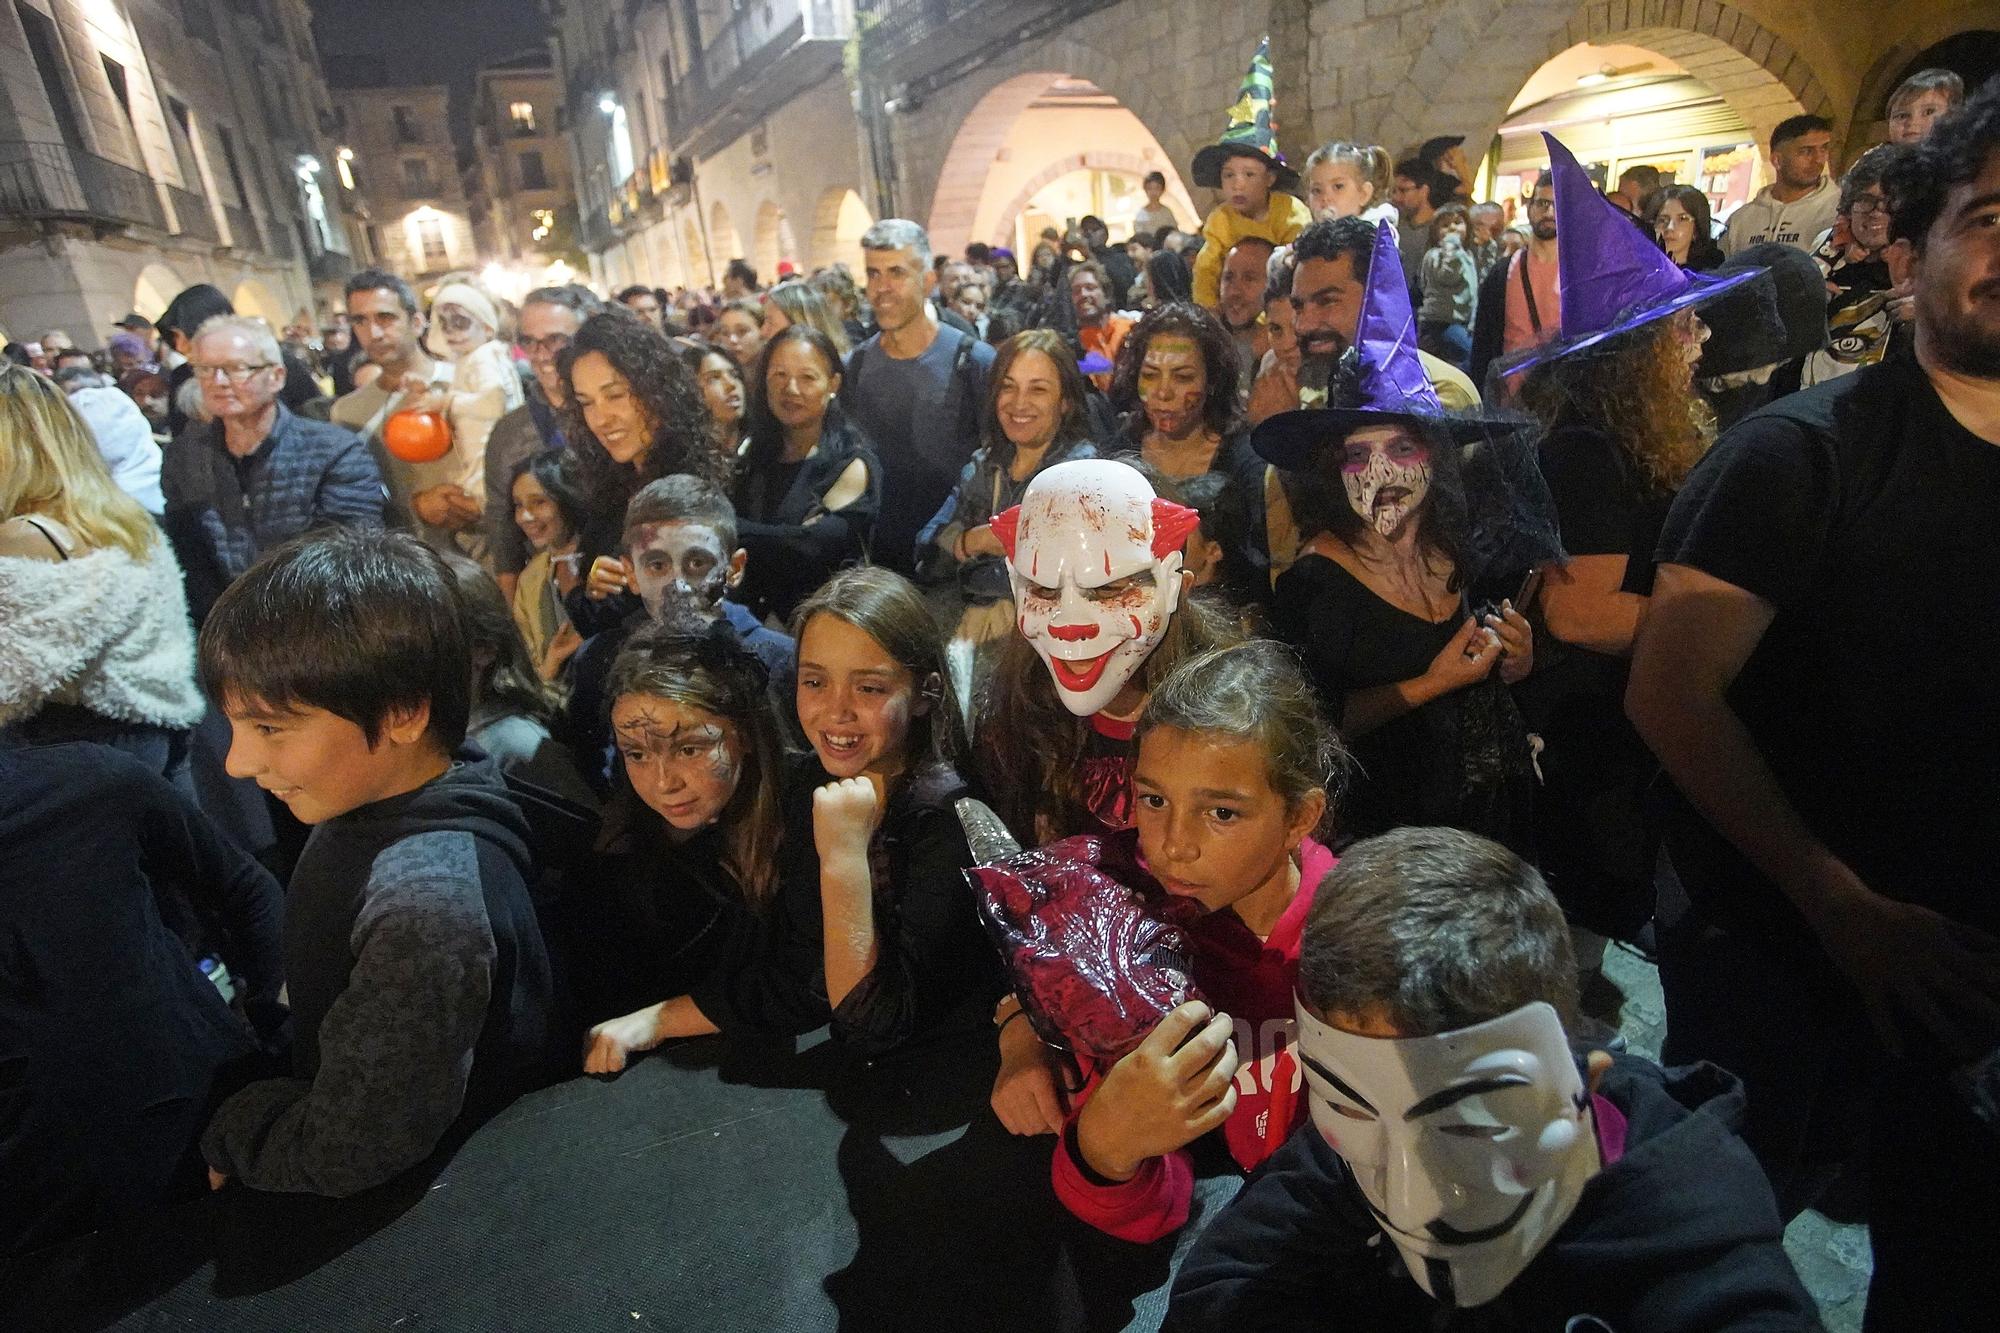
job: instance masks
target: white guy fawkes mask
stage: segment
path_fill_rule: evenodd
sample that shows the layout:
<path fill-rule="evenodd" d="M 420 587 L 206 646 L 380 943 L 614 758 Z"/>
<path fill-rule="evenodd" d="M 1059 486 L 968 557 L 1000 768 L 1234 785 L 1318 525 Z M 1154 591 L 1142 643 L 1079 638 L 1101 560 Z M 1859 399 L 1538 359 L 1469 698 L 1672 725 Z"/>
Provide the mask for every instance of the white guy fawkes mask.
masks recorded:
<path fill-rule="evenodd" d="M 1602 1168 L 1589 1098 L 1554 1008 L 1537 1001 L 1493 1020 L 1436 1036 L 1405 1039 L 1368 1038 L 1329 1026 L 1298 1001 L 1299 1047 L 1313 1124 L 1349 1167 L 1372 1212 L 1422 1290 L 1449 1306 L 1469 1309 L 1493 1300 L 1523 1271 L 1570 1216 L 1586 1182 Z"/>
<path fill-rule="evenodd" d="M 1059 463 L 1032 479 L 1019 505 L 993 518 L 992 526 L 1007 555 L 1020 632 L 1047 664 L 1065 708 L 1077 716 L 1093 716 L 1111 702 L 1161 640 L 1181 594 L 1182 544 L 1200 520 L 1195 511 L 1158 498 L 1141 473 L 1122 462 L 1094 459 Z"/>
<path fill-rule="evenodd" d="M 1431 473 L 1430 448 L 1421 438 L 1398 426 L 1378 426 L 1356 430 L 1349 435 L 1339 451 L 1342 480 L 1352 509 L 1381 536 L 1388 538 L 1422 505 L 1429 488 Z"/>

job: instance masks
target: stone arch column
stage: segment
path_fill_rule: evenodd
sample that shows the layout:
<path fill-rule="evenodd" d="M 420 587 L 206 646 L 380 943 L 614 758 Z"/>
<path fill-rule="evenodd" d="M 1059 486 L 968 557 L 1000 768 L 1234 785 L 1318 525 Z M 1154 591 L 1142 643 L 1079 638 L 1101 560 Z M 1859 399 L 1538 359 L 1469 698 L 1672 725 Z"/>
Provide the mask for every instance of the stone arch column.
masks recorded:
<path fill-rule="evenodd" d="M 763 283 L 775 282 L 780 261 L 788 258 L 797 261 L 796 241 L 785 212 L 774 202 L 768 199 L 760 202 L 755 221 L 755 254 L 753 262 Z"/>
<path fill-rule="evenodd" d="M 847 186 L 835 186 L 823 191 L 815 205 L 809 261 L 811 267 L 816 269 L 845 261 L 858 274 L 859 238 L 875 220 L 858 193 Z"/>
<path fill-rule="evenodd" d="M 710 206 L 708 239 L 712 249 L 711 262 L 718 272 L 732 259 L 747 257 L 742 240 L 733 222 L 729 209 L 718 199 Z"/>
<path fill-rule="evenodd" d="M 1961 33 L 2000 28 L 1991 0 L 1967 0 L 1932 12 L 1912 13 L 1910 27 L 1900 33 L 1862 78 L 1856 104 L 1852 107 L 1846 158 L 1850 159 L 1871 144 L 1886 140 L 1885 102 L 1906 69 L 1930 48 Z"/>
<path fill-rule="evenodd" d="M 1848 109 L 1836 107 L 1813 67 L 1790 44 L 1738 7 L 1715 0 L 1567 0 L 1461 0 L 1447 8 L 1433 5 L 1428 36 L 1404 62 L 1380 61 L 1365 69 L 1345 64 L 1337 73 L 1342 95 L 1354 86 L 1354 131 L 1397 152 L 1439 133 L 1465 134 L 1474 145 L 1489 142 L 1518 91 L 1542 63 L 1576 44 L 1618 42 L 1645 47 L 1673 60 L 1721 95 L 1763 144 L 1779 120 L 1805 111 L 1826 116 L 1840 126 Z M 1376 18 L 1347 30 L 1356 54 L 1365 50 Z"/>

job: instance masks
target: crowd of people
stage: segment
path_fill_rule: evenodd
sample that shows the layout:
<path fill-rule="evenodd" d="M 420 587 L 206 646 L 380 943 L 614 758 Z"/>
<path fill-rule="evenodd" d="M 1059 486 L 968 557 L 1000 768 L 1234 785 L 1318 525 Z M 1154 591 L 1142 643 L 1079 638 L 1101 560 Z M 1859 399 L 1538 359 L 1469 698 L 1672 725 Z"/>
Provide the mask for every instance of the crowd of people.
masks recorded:
<path fill-rule="evenodd" d="M 438 1157 L 522 1093 L 581 1073 L 608 1078 L 672 1039 L 821 1029 L 865 1057 L 949 1028 L 993 1027 L 993 1113 L 1015 1135 L 1050 1135 L 1052 1190 L 1086 1224 L 1136 1243 L 1187 1225 L 1196 1141 L 1212 1135 L 1250 1180 L 1195 1241 L 1176 1279 L 1171 1325 L 1426 1328 L 1475 1306 L 1520 1327 L 1805 1328 L 1817 1323 L 1781 1235 L 1841 1169 L 1863 1178 L 1875 1257 L 1869 1328 L 1976 1327 L 2000 1168 L 2000 922 L 1994 893 L 2000 709 L 1979 592 L 2000 564 L 2000 91 L 1926 71 L 1891 100 L 1893 138 L 1832 175 L 1825 120 L 1787 119 L 1768 144 L 1775 182 L 1719 225 L 1702 190 L 1635 167 L 1605 190 L 1557 141 L 1520 217 L 1472 197 L 1460 142 L 1440 138 L 1400 162 L 1380 146 L 1327 143 L 1294 170 L 1276 150 L 1262 49 L 1224 132 L 1190 166 L 1217 201 L 1198 233 L 1177 230 L 1156 173 L 1129 242 L 1087 217 L 1028 257 L 982 243 L 942 256 L 914 221 L 881 220 L 860 239 L 865 266 L 761 277 L 738 259 L 717 292 L 542 287 L 513 307 L 461 278 L 420 295 L 392 272 L 360 271 L 322 340 L 278 334 L 202 286 L 115 336 L 104 366 L 50 334 L 0 368 L 0 1094 L 0 1253 L 19 1257 L 198 1188 L 353 1196 Z M 1609 940 L 1659 960 L 1669 1068 L 1624 1052 L 1602 963 Z"/>

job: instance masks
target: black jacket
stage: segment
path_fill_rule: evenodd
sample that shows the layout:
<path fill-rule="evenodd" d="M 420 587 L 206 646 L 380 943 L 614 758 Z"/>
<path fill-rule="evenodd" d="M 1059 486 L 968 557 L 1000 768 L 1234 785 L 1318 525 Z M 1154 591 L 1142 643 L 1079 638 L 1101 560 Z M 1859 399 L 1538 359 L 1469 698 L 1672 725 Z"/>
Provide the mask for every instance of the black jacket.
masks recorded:
<path fill-rule="evenodd" d="M 196 956 L 219 952 L 270 1037 L 282 1024 L 281 890 L 267 872 L 228 842 L 162 778 L 120 751 L 83 743 L 26 747 L 0 743 L 0 1024 L 0 1257 L 80 1232 L 172 1192 L 182 1165 L 194 1168 L 192 1149 L 224 1069 L 256 1051 L 254 1035 L 196 966 Z"/>
<path fill-rule="evenodd" d="M 877 964 L 834 1011 L 828 1004 L 824 964 L 824 921 L 813 819 L 813 792 L 833 780 L 810 753 L 795 758 L 788 769 L 778 884 L 772 900 L 724 945 L 722 960 L 690 994 L 700 1011 L 725 1032 L 743 1029 L 800 1033 L 831 1023 L 834 1034 L 865 1053 L 884 1051 L 960 1015 L 988 1016 L 1003 987 L 997 954 L 985 936 L 962 870 L 973 862 L 951 802 L 967 790 L 955 774 L 921 774 L 904 779 L 891 796 L 870 853 L 879 948 Z"/>
<path fill-rule="evenodd" d="M 1178 1330 L 1331 1328 L 1466 1333 L 1580 1328 L 1621 1333 L 1718 1333 L 1722 1330 L 1819 1329 L 1818 1315 L 1782 1248 L 1783 1231 L 1767 1180 L 1734 1128 L 1742 1103 L 1739 1083 L 1709 1064 L 1667 1071 L 1638 1058 L 1618 1057 L 1598 1091 L 1628 1118 L 1624 1155 L 1587 1183 L 1574 1213 L 1535 1259 L 1495 1301 L 1473 1309 L 1450 1312 L 1418 1288 L 1376 1224 L 1345 1165 L 1308 1120 L 1199 1237 L 1174 1285 L 1167 1327 Z"/>
<path fill-rule="evenodd" d="M 1487 370 L 1503 350 L 1506 301 L 1506 285 L 1513 268 L 1512 257 L 1507 257 L 1496 263 L 1481 282 L 1478 290 L 1471 349 L 1466 372 L 1485 398 Z M 1559 319 L 1559 312 L 1545 312 L 1543 316 L 1545 322 Z"/>
<path fill-rule="evenodd" d="M 203 1152 L 211 1167 L 256 1189 L 341 1196 L 380 1184 L 429 1156 L 462 1118 L 475 1122 L 553 1075 L 569 1050 L 550 957 L 532 894 L 540 875 L 530 819 L 492 761 L 462 762 L 414 792 L 362 806 L 316 826 L 291 877 L 284 952 L 295 1028 L 294 1077 L 251 1084 L 223 1105 L 203 1138 Z"/>

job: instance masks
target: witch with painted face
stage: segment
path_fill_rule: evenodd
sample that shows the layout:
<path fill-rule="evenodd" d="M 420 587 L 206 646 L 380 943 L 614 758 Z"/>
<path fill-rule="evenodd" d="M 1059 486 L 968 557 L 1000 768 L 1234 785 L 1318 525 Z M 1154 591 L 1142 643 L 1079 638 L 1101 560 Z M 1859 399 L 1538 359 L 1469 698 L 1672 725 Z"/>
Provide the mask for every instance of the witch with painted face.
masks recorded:
<path fill-rule="evenodd" d="M 1273 627 L 1301 652 L 1328 711 L 1362 768 L 1348 799 L 1348 826 L 1361 835 L 1404 825 L 1448 825 L 1527 848 L 1533 775 L 1527 735 L 1508 690 L 1534 665 L 1534 637 L 1527 620 L 1509 599 L 1476 602 L 1463 448 L 1499 430 L 1498 424 L 1446 414 L 1416 356 L 1416 328 L 1390 229 L 1380 228 L 1342 406 L 1292 411 L 1267 419 L 1252 435 L 1259 455 L 1286 472 L 1302 539 L 1299 558 L 1275 583 Z"/>
<path fill-rule="evenodd" d="M 1140 470 L 1117 460 L 1089 459 L 1065 461 L 1035 474 L 1018 505 L 994 517 L 990 526 L 1007 558 L 1019 632 L 1007 638 L 974 706 L 974 730 L 983 783 L 1001 817 L 1022 841 L 1039 845 L 1079 833 L 1131 826 L 1135 726 L 1152 688 L 1183 660 L 1242 637 L 1230 621 L 1185 595 L 1193 579 L 1183 568 L 1183 547 L 1199 526 L 1196 511 L 1160 498 Z"/>
<path fill-rule="evenodd" d="M 1772 1189 L 1735 1127 L 1741 1117 L 1742 1085 L 1709 1064 L 1666 1071 L 1639 1057 L 1576 1049 L 1565 1026 L 1577 1006 L 1574 962 L 1562 911 L 1535 871 L 1500 845 L 1452 829 L 1406 828 L 1352 845 L 1317 890 L 1303 932 L 1295 995 L 1299 1060 L 1310 1120 L 1208 1226 L 1180 1268 L 1167 1318 L 1169 1329 L 1322 1327 L 1336 1310 L 1341 1326 L 1393 1333 L 1461 1329 L 1596 1329 L 1666 1333 L 1819 1328 L 1815 1308 L 1787 1258 Z"/>

